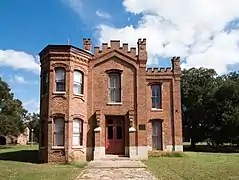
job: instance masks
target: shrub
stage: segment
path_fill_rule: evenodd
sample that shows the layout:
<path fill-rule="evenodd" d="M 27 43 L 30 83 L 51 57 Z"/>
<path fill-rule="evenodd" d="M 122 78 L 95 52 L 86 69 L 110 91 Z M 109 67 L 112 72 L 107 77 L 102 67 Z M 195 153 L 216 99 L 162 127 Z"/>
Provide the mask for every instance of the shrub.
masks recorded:
<path fill-rule="evenodd" d="M 158 151 L 150 151 L 149 153 L 149 157 L 184 157 L 187 155 L 185 153 L 181 152 L 172 152 Z"/>

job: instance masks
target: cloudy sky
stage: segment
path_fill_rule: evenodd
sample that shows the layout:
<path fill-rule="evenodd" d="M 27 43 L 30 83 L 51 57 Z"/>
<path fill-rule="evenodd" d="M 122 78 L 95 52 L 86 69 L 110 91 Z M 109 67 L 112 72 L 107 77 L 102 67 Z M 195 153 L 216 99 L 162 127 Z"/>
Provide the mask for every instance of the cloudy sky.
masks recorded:
<path fill-rule="evenodd" d="M 147 38 L 148 62 L 147 66 L 170 66 L 169 59 L 173 56 L 181 56 L 183 68 L 198 67 L 214 68 L 220 74 L 226 73 L 230 71 L 239 70 L 239 0 L 146 0 L 61 0 L 43 0 L 39 1 L 27 0 L 22 1 L 8 0 L 0 0 L 0 75 L 4 81 L 8 82 L 16 97 L 23 101 L 24 105 L 30 112 L 37 111 L 39 107 L 39 64 L 38 53 L 48 44 L 66 44 L 68 37 L 72 45 L 82 48 L 82 37 L 92 38 L 94 45 L 100 45 L 101 42 L 109 42 L 110 39 L 119 39 L 123 42 L 127 42 L 132 46 L 136 46 L 137 38 Z"/>

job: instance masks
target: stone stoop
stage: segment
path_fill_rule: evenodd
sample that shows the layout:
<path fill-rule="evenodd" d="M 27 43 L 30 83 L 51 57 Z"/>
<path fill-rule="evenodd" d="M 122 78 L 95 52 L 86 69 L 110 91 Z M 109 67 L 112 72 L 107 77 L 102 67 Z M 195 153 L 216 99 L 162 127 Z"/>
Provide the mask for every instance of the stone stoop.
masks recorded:
<path fill-rule="evenodd" d="M 136 160 L 122 159 L 116 159 L 118 160 L 114 159 L 113 160 L 111 159 L 105 159 L 101 160 L 96 160 L 89 162 L 88 167 L 89 168 L 146 168 L 146 164 L 145 166 L 141 161 Z"/>

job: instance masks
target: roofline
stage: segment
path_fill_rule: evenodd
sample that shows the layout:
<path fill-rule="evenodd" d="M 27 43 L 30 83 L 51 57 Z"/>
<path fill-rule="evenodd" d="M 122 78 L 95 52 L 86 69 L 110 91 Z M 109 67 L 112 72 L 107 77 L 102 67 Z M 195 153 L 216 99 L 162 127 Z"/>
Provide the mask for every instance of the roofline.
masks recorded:
<path fill-rule="evenodd" d="M 39 56 L 43 55 L 48 49 L 56 49 L 60 48 L 65 49 L 71 49 L 71 48 L 76 50 L 87 54 L 91 56 L 92 56 L 94 55 L 90 52 L 77 47 L 72 45 L 54 45 L 50 44 L 48 45 L 44 48 L 38 53 Z"/>

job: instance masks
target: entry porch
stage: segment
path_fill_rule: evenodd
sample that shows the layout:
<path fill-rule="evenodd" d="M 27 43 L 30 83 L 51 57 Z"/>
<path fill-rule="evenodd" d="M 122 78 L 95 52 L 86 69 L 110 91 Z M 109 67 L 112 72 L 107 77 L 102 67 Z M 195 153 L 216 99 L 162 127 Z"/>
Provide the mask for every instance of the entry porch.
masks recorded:
<path fill-rule="evenodd" d="M 104 120 L 100 121 L 96 115 L 97 122 L 97 126 L 94 130 L 94 143 L 93 158 L 94 160 L 105 159 L 110 156 L 127 157 L 131 159 L 148 159 L 148 149 L 147 145 L 142 146 L 137 139 L 138 133 L 136 130 L 133 120 L 134 115 L 130 112 L 125 115 L 105 115 L 102 119 Z"/>

